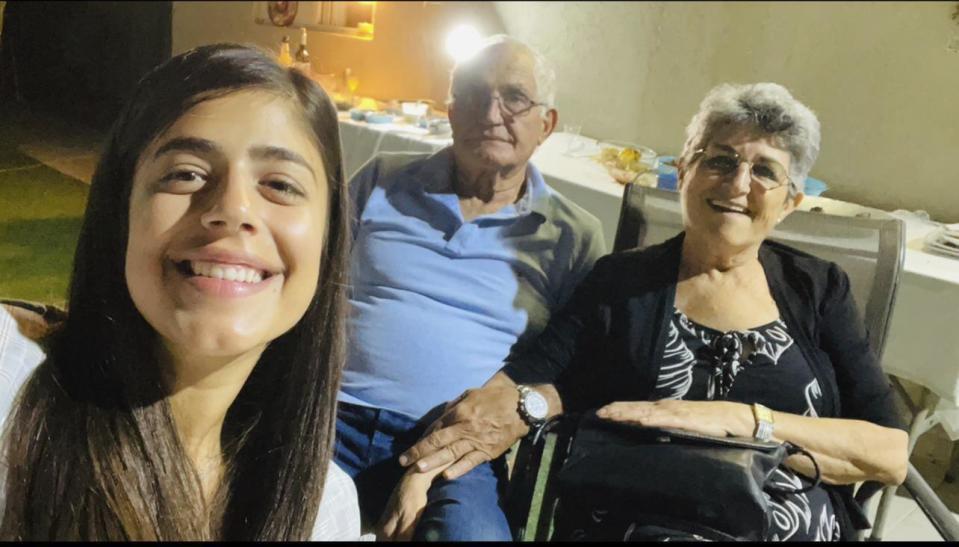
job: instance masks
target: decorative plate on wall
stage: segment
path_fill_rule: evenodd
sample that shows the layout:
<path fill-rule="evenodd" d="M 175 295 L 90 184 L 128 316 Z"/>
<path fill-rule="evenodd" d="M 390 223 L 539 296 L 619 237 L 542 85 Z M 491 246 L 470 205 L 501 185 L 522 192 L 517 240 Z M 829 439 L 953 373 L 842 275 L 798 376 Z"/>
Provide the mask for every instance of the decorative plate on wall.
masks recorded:
<path fill-rule="evenodd" d="M 271 22 L 277 26 L 289 26 L 295 18 L 297 13 L 297 1 L 268 1 L 268 11 Z"/>

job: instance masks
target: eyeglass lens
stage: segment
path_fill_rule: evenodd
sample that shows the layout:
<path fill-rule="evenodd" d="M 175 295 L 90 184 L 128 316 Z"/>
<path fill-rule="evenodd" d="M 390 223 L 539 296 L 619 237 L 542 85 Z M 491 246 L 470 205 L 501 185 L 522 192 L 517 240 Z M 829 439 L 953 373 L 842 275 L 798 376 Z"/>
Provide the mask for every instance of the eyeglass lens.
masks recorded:
<path fill-rule="evenodd" d="M 788 180 L 788 175 L 783 167 L 779 163 L 759 161 L 760 162 L 750 163 L 751 176 L 767 188 L 773 188 L 785 184 Z M 722 176 L 729 176 L 736 171 L 743 160 L 735 156 L 719 154 L 705 158 L 704 164 L 707 168 Z"/>
<path fill-rule="evenodd" d="M 454 95 L 454 99 L 462 103 L 462 105 L 471 110 L 481 109 L 485 109 L 489 107 L 491 101 L 495 100 L 499 102 L 500 108 L 504 110 L 511 115 L 518 115 L 528 110 L 534 105 L 533 101 L 519 90 L 511 89 L 506 89 L 495 96 L 492 91 L 488 89 L 473 88 L 465 90 L 458 95 Z"/>

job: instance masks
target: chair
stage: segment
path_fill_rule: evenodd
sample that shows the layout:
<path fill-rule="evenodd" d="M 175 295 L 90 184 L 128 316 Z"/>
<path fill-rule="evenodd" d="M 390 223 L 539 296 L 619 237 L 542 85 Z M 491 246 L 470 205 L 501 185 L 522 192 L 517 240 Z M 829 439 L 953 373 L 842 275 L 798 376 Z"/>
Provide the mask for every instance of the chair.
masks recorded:
<path fill-rule="evenodd" d="M 904 229 L 902 221 L 891 217 L 880 219 L 841 217 L 797 210 L 782 222 L 772 234 L 772 239 L 839 264 L 849 275 L 853 293 L 867 327 L 870 342 L 881 360 L 904 255 Z M 548 540 L 557 499 L 550 480 L 560 468 L 570 445 L 573 421 L 560 418 L 544 425 L 521 442 L 517 452 L 507 512 L 516 539 Z M 679 233 L 683 227 L 678 193 L 632 184 L 625 188 L 613 252 L 659 243 Z M 950 513 L 911 465 L 905 486 L 945 539 L 959 539 L 959 527 Z M 857 492 L 857 501 L 864 503 L 880 489 L 879 483 L 864 483 Z M 530 509 L 537 503 L 541 506 L 536 522 L 529 523 Z M 885 509 L 881 504 L 876 520 L 880 525 Z"/>
<path fill-rule="evenodd" d="M 40 303 L 14 299 L 0 299 L 0 306 L 4 307 L 15 319 L 22 334 L 35 341 L 39 341 L 52 331 L 56 329 L 65 321 L 67 316 L 65 311 L 53 305 L 45 305 Z"/>

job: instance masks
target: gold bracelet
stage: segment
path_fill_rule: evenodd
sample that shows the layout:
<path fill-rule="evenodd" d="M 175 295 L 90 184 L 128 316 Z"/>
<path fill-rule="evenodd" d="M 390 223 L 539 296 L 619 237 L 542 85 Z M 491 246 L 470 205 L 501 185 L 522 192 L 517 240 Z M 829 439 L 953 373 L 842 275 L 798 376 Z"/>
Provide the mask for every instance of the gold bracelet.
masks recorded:
<path fill-rule="evenodd" d="M 774 420 L 772 411 L 768 408 L 758 403 L 752 405 L 753 414 L 756 424 L 754 432 L 754 438 L 763 441 L 771 441 L 774 428 Z"/>

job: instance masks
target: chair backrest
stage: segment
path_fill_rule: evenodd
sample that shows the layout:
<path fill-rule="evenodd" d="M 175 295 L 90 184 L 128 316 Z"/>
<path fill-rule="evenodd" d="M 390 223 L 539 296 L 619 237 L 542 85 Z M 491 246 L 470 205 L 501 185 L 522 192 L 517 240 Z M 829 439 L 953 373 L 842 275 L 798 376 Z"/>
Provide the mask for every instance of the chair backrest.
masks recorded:
<path fill-rule="evenodd" d="M 849 276 L 853 294 L 868 331 L 871 344 L 878 358 L 882 357 L 892 309 L 894 304 L 905 251 L 905 231 L 903 221 L 892 217 L 879 219 L 847 217 L 795 210 L 771 234 L 772 239 L 823 259 L 837 263 Z M 677 235 L 683 228 L 679 193 L 631 184 L 625 190 L 613 251 L 653 245 Z"/>

